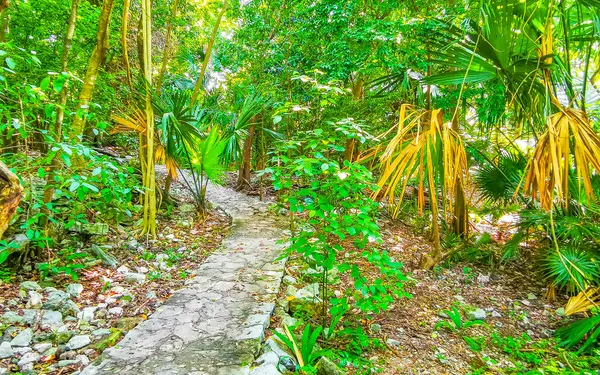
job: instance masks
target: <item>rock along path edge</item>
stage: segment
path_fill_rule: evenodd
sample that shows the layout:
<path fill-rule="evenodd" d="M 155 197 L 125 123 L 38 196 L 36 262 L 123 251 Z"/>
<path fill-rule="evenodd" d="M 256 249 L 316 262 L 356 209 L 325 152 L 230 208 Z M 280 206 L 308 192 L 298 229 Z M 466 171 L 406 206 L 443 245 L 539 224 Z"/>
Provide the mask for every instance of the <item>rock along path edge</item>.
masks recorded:
<path fill-rule="evenodd" d="M 247 375 L 250 371 L 250 366 L 258 354 L 275 305 L 284 271 L 284 261 L 278 260 L 284 245 L 277 243 L 286 235 L 285 224 L 282 219 L 269 214 L 267 204 L 227 188 L 210 186 L 207 192 L 208 199 L 232 217 L 233 226 L 230 236 L 223 242 L 222 247 L 207 258 L 187 285 L 172 296 L 145 321 L 132 330 L 114 347 L 106 350 L 97 361 L 85 368 L 80 375 Z"/>

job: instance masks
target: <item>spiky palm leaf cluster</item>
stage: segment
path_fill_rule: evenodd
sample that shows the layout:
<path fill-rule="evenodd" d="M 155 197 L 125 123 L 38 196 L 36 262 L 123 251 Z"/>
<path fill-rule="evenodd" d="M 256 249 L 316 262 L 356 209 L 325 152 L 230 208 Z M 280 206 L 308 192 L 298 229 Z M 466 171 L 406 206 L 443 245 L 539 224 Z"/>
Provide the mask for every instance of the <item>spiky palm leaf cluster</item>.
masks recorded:
<path fill-rule="evenodd" d="M 479 191 L 484 199 L 496 203 L 507 203 L 513 200 L 517 189 L 523 175 L 527 162 L 524 156 L 520 153 L 508 152 L 504 152 L 497 156 L 497 163 L 486 163 L 479 167 L 474 179 Z"/>
<path fill-rule="evenodd" d="M 553 285 L 570 293 L 574 293 L 578 291 L 587 289 L 590 285 L 595 285 L 600 278 L 600 269 L 598 264 L 593 255 L 584 250 L 567 248 L 563 248 L 558 251 L 552 252 L 544 259 L 544 271 L 546 279 L 550 281 Z"/>

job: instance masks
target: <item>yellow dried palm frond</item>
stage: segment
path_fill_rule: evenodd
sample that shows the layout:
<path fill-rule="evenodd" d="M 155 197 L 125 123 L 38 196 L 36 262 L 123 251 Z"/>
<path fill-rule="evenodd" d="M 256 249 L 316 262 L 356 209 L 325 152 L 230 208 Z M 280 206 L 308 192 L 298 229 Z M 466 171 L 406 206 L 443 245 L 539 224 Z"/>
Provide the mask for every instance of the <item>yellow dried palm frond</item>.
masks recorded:
<path fill-rule="evenodd" d="M 447 203 L 453 200 L 457 184 L 463 184 L 468 177 L 468 169 L 466 153 L 460 136 L 447 124 L 443 120 L 443 112 L 439 110 L 424 111 L 409 105 L 402 105 L 396 134 L 388 143 L 382 153 L 380 159 L 382 174 L 378 182 L 378 187 L 388 186 L 383 194 L 394 208 L 393 215 L 397 215 L 410 178 L 416 178 L 418 182 L 418 204 L 421 212 L 425 205 L 425 182 L 430 192 L 431 205 L 437 212 L 437 189 L 441 190 L 444 196 L 450 198 Z M 362 155 L 359 161 L 374 157 L 381 150 L 376 148 Z M 435 176 L 443 176 L 443 181 L 435 181 Z M 397 203 L 395 195 L 399 194 Z M 436 189 L 436 183 L 440 185 Z"/>
<path fill-rule="evenodd" d="M 112 115 L 111 118 L 116 124 L 116 125 L 112 131 L 113 134 L 116 133 L 133 131 L 139 134 L 145 135 L 147 130 L 147 123 L 146 116 L 145 112 L 138 108 L 134 108 L 132 115 L 128 115 L 124 114 L 120 116 Z"/>
<path fill-rule="evenodd" d="M 577 295 L 570 298 L 565 306 L 565 315 L 568 316 L 576 313 L 580 313 L 585 312 L 589 310 L 594 307 L 598 307 L 600 304 L 600 287 L 592 288 L 581 292 Z"/>
<path fill-rule="evenodd" d="M 524 192 L 540 202 L 541 206 L 547 210 L 551 209 L 555 198 L 563 204 L 569 201 L 569 175 L 574 167 L 577 177 L 579 189 L 583 186 L 583 191 L 590 200 L 595 200 L 591 179 L 592 171 L 600 172 L 600 139 L 590 125 L 589 120 L 583 111 L 574 109 L 564 109 L 559 112 L 549 116 L 547 123 L 548 128 L 540 138 L 528 166 L 523 185 Z"/>
<path fill-rule="evenodd" d="M 175 180 L 177 180 L 178 176 L 177 171 L 178 165 L 175 159 L 171 157 L 167 156 L 165 159 L 165 164 L 168 174 Z"/>
<path fill-rule="evenodd" d="M 166 155 L 165 148 L 161 145 L 159 144 L 155 149 L 155 162 L 162 163 L 166 162 L 165 161 Z"/>

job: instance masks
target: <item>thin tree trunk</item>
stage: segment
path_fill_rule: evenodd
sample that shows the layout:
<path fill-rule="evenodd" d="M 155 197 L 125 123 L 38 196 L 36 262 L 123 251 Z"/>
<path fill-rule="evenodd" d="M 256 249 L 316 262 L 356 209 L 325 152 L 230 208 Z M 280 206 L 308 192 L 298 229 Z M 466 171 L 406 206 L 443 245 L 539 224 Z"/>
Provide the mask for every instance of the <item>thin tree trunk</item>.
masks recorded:
<path fill-rule="evenodd" d="M 72 0 L 71 12 L 67 32 L 64 39 L 64 45 L 61 58 L 61 72 L 64 73 L 68 71 L 68 65 L 69 53 L 71 48 L 75 30 L 79 0 Z M 59 150 L 52 161 L 46 176 L 46 187 L 43 198 L 45 214 L 39 222 L 44 228 L 48 221 L 48 213 L 47 204 L 52 201 L 54 190 L 54 176 L 55 172 L 60 166 L 59 156 L 61 155 Z M 62 129 L 65 109 L 68 97 L 68 78 L 62 87 L 60 95 L 60 102 L 57 111 L 56 120 L 54 126 L 54 141 L 59 144 L 62 140 Z"/>
<path fill-rule="evenodd" d="M 247 137 L 245 138 L 244 143 L 242 155 L 243 155 L 242 163 L 240 164 L 237 185 L 237 190 L 244 190 L 250 188 L 251 172 L 251 167 L 252 145 L 254 140 L 255 128 L 256 127 L 254 118 L 249 126 Z"/>
<path fill-rule="evenodd" d="M 177 15 L 178 0 L 173 0 L 172 8 L 171 12 L 171 16 L 168 21 L 166 32 L 165 46 L 162 59 L 161 68 L 158 75 L 156 83 L 156 92 L 159 97 L 161 94 L 161 90 L 163 85 L 164 77 L 166 73 L 171 53 L 172 45 L 172 35 L 173 23 L 176 19 Z M 164 187 L 162 200 L 165 202 L 169 202 L 170 199 L 169 194 L 170 188 L 173 181 L 173 177 L 169 174 L 167 174 Z"/>
<path fill-rule="evenodd" d="M 166 33 L 165 45 L 161 67 L 157 78 L 156 87 L 156 94 L 160 96 L 164 78 L 167 68 L 170 56 L 172 45 L 172 33 L 173 23 L 177 16 L 177 12 L 178 0 L 173 0 L 172 11 L 171 16 L 168 21 Z"/>
<path fill-rule="evenodd" d="M 9 23 L 10 19 L 9 12 L 8 8 L 10 4 L 10 0 L 0 0 L 0 43 L 6 42 L 9 31 Z"/>
<path fill-rule="evenodd" d="M 71 139 L 75 140 L 83 134 L 86 121 L 86 115 L 79 112 L 86 112 L 92 97 L 98 74 L 99 68 L 104 58 L 108 44 L 110 16 L 111 16 L 114 0 L 104 0 L 101 11 L 98 28 L 96 44 L 89 61 L 82 89 L 80 93 L 78 107 L 72 124 Z"/>
<path fill-rule="evenodd" d="M 140 68 L 140 70 L 143 76 L 145 73 L 144 59 L 143 32 L 143 19 L 141 16 L 138 23 L 138 29 L 136 37 L 137 46 Z"/>
<path fill-rule="evenodd" d="M 441 251 L 440 232 L 439 227 L 439 214 L 437 194 L 433 173 L 429 167 L 428 176 L 428 182 L 430 193 L 430 202 L 432 218 L 432 233 L 433 249 L 432 253 L 424 256 L 421 262 L 421 267 L 425 269 L 432 269 L 441 259 L 442 254 Z M 431 153 L 428 151 L 427 160 L 428 164 L 432 166 L 432 160 Z"/>
<path fill-rule="evenodd" d="M 364 80 L 360 73 L 357 76 L 352 88 L 354 102 L 358 102 L 364 98 Z M 344 156 L 344 160 L 352 162 L 354 159 L 356 144 L 355 138 L 348 138 L 346 141 L 345 151 Z"/>
<path fill-rule="evenodd" d="M 126 75 L 128 84 L 131 89 L 132 87 L 132 77 L 130 65 L 129 61 L 128 48 L 127 37 L 130 6 L 130 0 L 124 0 L 124 7 L 122 19 L 121 39 L 123 51 L 123 60 L 125 67 Z"/>
<path fill-rule="evenodd" d="M 201 89 L 206 71 L 211 55 L 211 54 L 220 24 L 227 7 L 228 1 L 229 0 L 225 0 L 222 8 L 217 18 L 216 22 L 212 31 L 208 46 L 206 51 L 204 60 L 202 65 L 200 74 L 194 88 L 193 93 L 191 97 L 191 104 L 194 104 L 198 97 Z"/>
<path fill-rule="evenodd" d="M 0 160 L 0 239 L 1 239 L 11 220 L 15 213 L 23 192 L 23 188 L 21 185 L 17 176 L 9 170 L 7 166 Z"/>
<path fill-rule="evenodd" d="M 145 151 L 140 143 L 140 153 L 145 152 L 146 166 L 146 170 L 143 176 L 144 194 L 143 212 L 141 234 L 148 234 L 156 237 L 156 188 L 154 164 L 154 116 L 151 101 L 152 68 L 151 39 L 151 0 L 142 0 L 142 22 L 143 50 L 144 74 L 146 81 L 146 121 L 147 127 L 145 143 Z"/>

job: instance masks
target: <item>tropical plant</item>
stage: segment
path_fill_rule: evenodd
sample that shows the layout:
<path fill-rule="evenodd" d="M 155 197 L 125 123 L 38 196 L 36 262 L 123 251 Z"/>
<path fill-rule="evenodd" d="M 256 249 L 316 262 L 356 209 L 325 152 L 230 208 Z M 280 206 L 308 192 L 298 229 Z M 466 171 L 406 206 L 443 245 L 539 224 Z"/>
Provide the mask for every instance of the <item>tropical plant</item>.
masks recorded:
<path fill-rule="evenodd" d="M 243 155 L 242 154 L 244 141 L 250 134 L 254 135 L 254 128 L 256 124 L 255 116 L 262 112 L 266 104 L 265 100 L 259 95 L 254 94 L 246 97 L 238 113 L 231 124 L 224 129 L 224 138 L 228 139 L 226 149 L 223 156 L 224 162 L 226 165 L 232 162 L 239 162 Z"/>
<path fill-rule="evenodd" d="M 275 334 L 294 354 L 299 365 L 300 369 L 302 369 L 315 363 L 317 359 L 327 353 L 323 350 L 316 350 L 317 341 L 322 330 L 322 327 L 318 326 L 313 330 L 311 329 L 310 325 L 306 325 L 301 337 L 301 342 L 299 343 L 296 337 L 290 330 L 288 326 L 284 324 L 283 329 L 285 334 L 276 331 Z"/>
<path fill-rule="evenodd" d="M 181 173 L 184 183 L 192 193 L 194 197 L 196 206 L 200 214 L 205 214 L 208 209 L 206 199 L 206 191 L 209 181 L 215 184 L 223 184 L 225 176 L 224 173 L 225 169 L 221 162 L 221 158 L 227 144 L 227 140 L 222 137 L 220 130 L 217 126 L 213 126 L 209 132 L 205 139 L 196 140 L 194 144 L 190 144 L 185 147 L 186 151 L 186 162 L 185 166 L 189 168 L 190 173 L 187 177 L 185 172 Z"/>
<path fill-rule="evenodd" d="M 455 332 L 466 329 L 473 326 L 485 324 L 483 320 L 471 320 L 463 321 L 461 313 L 456 306 L 453 306 L 451 310 L 443 310 L 443 312 L 451 321 L 442 320 L 437 323 L 434 328 L 436 331 L 441 328 L 447 329 L 453 332 Z"/>
<path fill-rule="evenodd" d="M 579 290 L 586 290 L 589 286 L 597 284 L 600 279 L 600 268 L 594 256 L 581 249 L 562 248 L 557 251 L 551 252 L 544 261 L 543 266 L 545 277 L 550 281 L 552 285 L 560 289 L 565 288 L 569 293 L 573 293 Z"/>
<path fill-rule="evenodd" d="M 486 200 L 495 203 L 507 203 L 511 201 L 515 198 L 516 192 L 523 175 L 527 162 L 525 158 L 521 153 L 513 152 L 502 152 L 497 157 L 495 162 L 490 161 L 478 167 L 474 180 L 477 185 L 479 191 Z"/>
<path fill-rule="evenodd" d="M 555 331 L 555 335 L 560 341 L 559 345 L 569 349 L 574 347 L 582 342 L 582 346 L 579 348 L 578 353 L 582 353 L 598 345 L 600 334 L 600 314 L 598 314 L 590 317 L 578 320 L 566 326 L 560 328 Z"/>
<path fill-rule="evenodd" d="M 444 122 L 442 110 L 423 111 L 409 105 L 402 105 L 397 126 L 389 130 L 388 133 L 396 128 L 396 133 L 383 148 L 379 146 L 363 155 L 359 160 L 363 161 L 378 156 L 381 151 L 380 164 L 382 171 L 378 186 L 385 189 L 374 192 L 373 197 L 382 194 L 387 197 L 393 216 L 397 216 L 409 182 L 414 178 L 418 187 L 418 206 L 421 212 L 426 207 L 425 189 L 429 191 L 429 205 L 432 215 L 432 238 L 434 245 L 433 253 L 423 259 L 422 266 L 429 269 L 436 265 L 442 257 L 440 240 L 439 207 L 458 200 L 465 201 L 463 188 L 456 188 L 463 185 L 468 177 L 468 166 L 464 146 L 459 134 Z M 442 197 L 442 202 L 438 197 L 440 193 Z"/>
<path fill-rule="evenodd" d="M 546 132 L 541 136 L 531 159 L 528 165 L 523 187 L 525 193 L 539 200 L 543 209 L 550 210 L 557 201 L 563 207 L 568 208 L 569 199 L 570 175 L 575 174 L 578 182 L 577 189 L 585 193 L 578 192 L 580 197 L 585 194 L 591 202 L 595 197 L 591 178 L 593 171 L 600 172 L 600 139 L 591 126 L 586 114 L 582 110 L 568 109 L 561 109 L 561 111 L 548 117 Z"/>
<path fill-rule="evenodd" d="M 590 288 L 574 296 L 570 297 L 565 306 L 565 315 L 568 316 L 578 313 L 582 313 L 586 312 L 591 309 L 600 307 L 600 286 L 595 288 Z"/>

